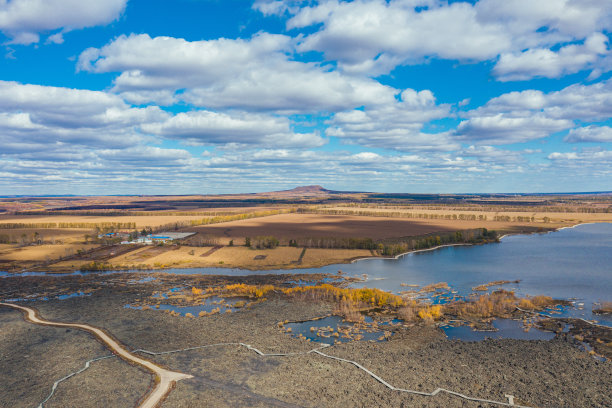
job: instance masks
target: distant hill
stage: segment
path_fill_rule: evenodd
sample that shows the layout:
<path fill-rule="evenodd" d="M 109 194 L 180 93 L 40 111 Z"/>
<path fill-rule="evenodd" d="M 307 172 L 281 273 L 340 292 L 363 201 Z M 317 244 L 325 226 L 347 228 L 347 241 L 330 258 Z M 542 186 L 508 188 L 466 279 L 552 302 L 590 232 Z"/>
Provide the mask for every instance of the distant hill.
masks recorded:
<path fill-rule="evenodd" d="M 307 186 L 301 186 L 288 190 L 275 191 L 266 193 L 261 193 L 259 194 L 267 195 L 296 197 L 299 196 L 323 196 L 336 193 L 323 187 L 319 185 L 311 185 Z"/>

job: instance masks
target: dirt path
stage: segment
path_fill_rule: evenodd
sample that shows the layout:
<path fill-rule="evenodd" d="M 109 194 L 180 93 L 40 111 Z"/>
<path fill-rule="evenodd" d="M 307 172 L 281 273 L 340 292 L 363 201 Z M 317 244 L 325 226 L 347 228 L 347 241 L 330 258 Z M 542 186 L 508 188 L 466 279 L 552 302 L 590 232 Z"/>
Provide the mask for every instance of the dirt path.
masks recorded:
<path fill-rule="evenodd" d="M 141 408 L 153 408 L 157 406 L 171 390 L 176 382 L 183 379 L 192 378 L 191 375 L 171 371 L 163 368 L 149 361 L 134 355 L 103 331 L 101 329 L 84 324 L 55 322 L 42 319 L 38 316 L 37 311 L 28 307 L 5 303 L 0 302 L 0 306 L 5 306 L 21 310 L 27 313 L 25 317 L 27 321 L 34 323 L 48 326 L 76 328 L 90 332 L 95 336 L 114 353 L 128 362 L 133 363 L 145 368 L 156 376 L 155 385 L 152 391 L 147 395 L 139 406 Z"/>
<path fill-rule="evenodd" d="M 224 245 L 217 245 L 205 253 L 202 254 L 201 257 L 207 257 L 211 255 L 215 252 L 224 247 L 222 246 Z"/>

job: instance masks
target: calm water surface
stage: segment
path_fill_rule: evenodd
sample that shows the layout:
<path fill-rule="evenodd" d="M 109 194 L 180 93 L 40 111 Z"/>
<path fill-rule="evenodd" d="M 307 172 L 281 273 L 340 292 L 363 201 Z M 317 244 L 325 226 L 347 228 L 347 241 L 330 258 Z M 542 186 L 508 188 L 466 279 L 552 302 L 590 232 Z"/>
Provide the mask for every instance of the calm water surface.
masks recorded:
<path fill-rule="evenodd" d="M 445 281 L 461 295 L 468 295 L 476 285 L 499 280 L 520 280 L 519 284 L 504 285 L 505 289 L 514 290 L 521 295 L 537 295 L 542 294 L 558 298 L 575 300 L 575 307 L 565 309 L 561 314 L 599 320 L 603 324 L 612 326 L 612 317 L 594 316 L 590 313 L 594 303 L 600 301 L 612 301 L 612 224 L 587 224 L 544 234 L 507 236 L 500 243 L 477 246 L 447 247 L 432 251 L 407 254 L 396 260 L 368 259 L 345 265 L 332 265 L 320 268 L 292 270 L 254 271 L 222 268 L 170 269 L 165 272 L 181 274 L 202 274 L 245 275 L 277 273 L 335 273 L 340 269 L 348 276 L 368 275 L 365 281 L 354 284 L 355 287 L 373 287 L 397 293 L 408 288 L 402 287 L 401 283 L 423 285 Z"/>
<path fill-rule="evenodd" d="M 575 300 L 575 308 L 565 308 L 561 315 L 595 319 L 604 324 L 612 326 L 612 317 L 594 316 L 591 312 L 594 302 L 612 301 L 612 223 L 588 224 L 543 234 L 506 236 L 499 243 L 476 246 L 465 246 L 447 247 L 435 250 L 408 254 L 396 259 L 368 259 L 345 265 L 332 265 L 320 268 L 294 270 L 295 273 L 335 273 L 341 269 L 346 275 L 360 277 L 366 274 L 368 278 L 363 282 L 355 283 L 353 287 L 373 287 L 397 293 L 408 289 L 400 284 L 416 284 L 421 286 L 437 282 L 446 282 L 461 295 L 468 295 L 475 286 L 492 281 L 505 280 L 520 280 L 519 284 L 508 284 L 503 287 L 508 290 L 515 290 L 518 295 L 547 295 L 555 298 Z M 263 271 L 249 271 L 237 269 L 208 268 L 204 269 L 175 269 L 170 271 L 180 273 L 240 275 L 270 273 L 287 273 L 292 271 L 283 270 Z"/>

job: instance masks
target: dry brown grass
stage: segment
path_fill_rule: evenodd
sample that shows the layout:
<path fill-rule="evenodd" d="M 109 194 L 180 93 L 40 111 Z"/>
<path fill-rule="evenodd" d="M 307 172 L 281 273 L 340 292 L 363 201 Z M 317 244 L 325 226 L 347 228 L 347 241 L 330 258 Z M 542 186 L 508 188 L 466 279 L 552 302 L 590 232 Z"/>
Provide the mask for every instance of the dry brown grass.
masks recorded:
<path fill-rule="evenodd" d="M 328 249 L 308 248 L 302 260 L 302 267 L 306 266 L 315 267 L 338 263 L 343 263 L 348 260 L 353 259 L 372 256 L 372 254 L 369 250 L 349 249 Z"/>
<path fill-rule="evenodd" d="M 43 261 L 57 259 L 62 257 L 76 254 L 78 250 L 87 250 L 95 247 L 95 245 L 75 244 L 64 244 L 60 245 L 41 245 L 20 247 L 12 245 L 3 245 L 3 247 L 0 251 L 0 260 L 31 261 Z"/>

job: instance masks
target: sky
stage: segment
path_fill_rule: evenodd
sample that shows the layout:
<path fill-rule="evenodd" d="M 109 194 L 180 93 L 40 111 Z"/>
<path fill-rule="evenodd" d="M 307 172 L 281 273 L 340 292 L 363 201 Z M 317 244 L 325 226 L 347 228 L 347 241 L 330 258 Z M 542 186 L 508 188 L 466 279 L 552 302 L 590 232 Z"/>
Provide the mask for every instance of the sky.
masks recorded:
<path fill-rule="evenodd" d="M 195 194 L 262 192 L 316 184 L 335 190 L 425 193 L 512 193 L 612 191 L 612 8 L 608 0 L 484 0 L 474 1 L 412 0 L 300 1 L 286 0 L 0 0 L 0 195 Z"/>

